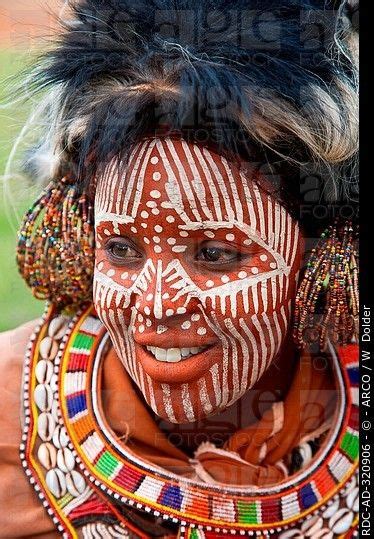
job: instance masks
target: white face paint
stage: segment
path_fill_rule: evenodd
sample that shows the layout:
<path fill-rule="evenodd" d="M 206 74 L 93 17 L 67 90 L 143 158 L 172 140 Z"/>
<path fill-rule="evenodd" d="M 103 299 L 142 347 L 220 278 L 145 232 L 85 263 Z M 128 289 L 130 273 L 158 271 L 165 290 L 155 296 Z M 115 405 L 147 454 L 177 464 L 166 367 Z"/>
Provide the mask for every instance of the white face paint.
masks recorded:
<path fill-rule="evenodd" d="M 133 151 L 125 174 L 121 178 L 112 170 L 99 181 L 95 202 L 97 251 L 94 281 L 94 301 L 98 314 L 109 331 L 115 348 L 130 376 L 140 388 L 146 401 L 158 415 L 174 423 L 191 422 L 230 406 L 258 381 L 277 354 L 286 335 L 290 316 L 290 301 L 294 294 L 296 278 L 300 263 L 299 229 L 297 224 L 280 204 L 261 189 L 224 158 L 202 147 L 171 139 L 149 139 L 137 145 Z"/>

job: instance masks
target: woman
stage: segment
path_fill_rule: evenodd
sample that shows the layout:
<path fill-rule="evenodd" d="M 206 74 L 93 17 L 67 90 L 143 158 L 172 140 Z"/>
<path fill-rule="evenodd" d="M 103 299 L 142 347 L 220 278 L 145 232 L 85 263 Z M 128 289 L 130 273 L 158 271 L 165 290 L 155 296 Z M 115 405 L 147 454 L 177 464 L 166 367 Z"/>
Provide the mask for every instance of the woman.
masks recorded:
<path fill-rule="evenodd" d="M 49 130 L 28 163 L 35 171 L 40 152 L 51 151 L 51 182 L 27 214 L 21 228 L 18 255 L 19 269 L 36 296 L 49 300 L 42 320 L 2 335 L 4 415 L 1 454 L 4 477 L 1 496 L 3 537 L 222 537 L 229 534 L 286 537 L 353 537 L 357 532 L 358 492 L 356 476 L 358 451 L 357 424 L 357 275 L 353 194 L 357 141 L 354 42 L 349 6 L 285 2 L 220 2 L 140 2 L 87 0 L 75 3 L 61 38 L 41 63 L 34 80 L 36 88 L 48 88 L 45 110 Z M 320 191 L 311 202 L 310 188 L 318 178 Z M 22 383 L 22 436 L 19 425 L 19 391 Z M 316 208 L 325 210 L 324 220 L 317 218 Z M 312 38 L 317 21 L 321 39 Z"/>

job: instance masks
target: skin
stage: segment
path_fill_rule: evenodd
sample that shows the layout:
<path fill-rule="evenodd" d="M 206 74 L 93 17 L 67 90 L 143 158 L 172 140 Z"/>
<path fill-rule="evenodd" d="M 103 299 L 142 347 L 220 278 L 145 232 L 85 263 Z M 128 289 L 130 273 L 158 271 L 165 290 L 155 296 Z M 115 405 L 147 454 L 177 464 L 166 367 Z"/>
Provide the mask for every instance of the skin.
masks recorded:
<path fill-rule="evenodd" d="M 243 175 L 235 165 L 212 151 L 177 139 L 147 139 L 134 147 L 125 174 L 119 175 L 113 167 L 98 181 L 95 204 L 96 262 L 94 281 L 94 302 L 99 316 L 108 330 L 119 358 L 155 414 L 169 423 L 192 423 L 222 413 L 245 396 L 278 361 L 286 343 L 302 248 L 302 241 L 297 224 L 280 204 L 263 190 L 250 175 Z M 158 361 L 146 346 L 177 349 L 204 347 L 202 351 L 179 362 Z"/>

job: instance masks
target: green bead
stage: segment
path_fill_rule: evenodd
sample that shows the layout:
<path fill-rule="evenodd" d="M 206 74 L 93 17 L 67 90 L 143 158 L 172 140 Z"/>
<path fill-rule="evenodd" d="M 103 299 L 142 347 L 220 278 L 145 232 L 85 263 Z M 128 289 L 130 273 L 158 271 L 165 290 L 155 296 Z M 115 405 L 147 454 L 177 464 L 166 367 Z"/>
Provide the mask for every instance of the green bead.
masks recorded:
<path fill-rule="evenodd" d="M 323 288 L 326 289 L 328 288 L 330 277 L 330 273 L 327 273 L 327 274 L 322 284 Z"/>

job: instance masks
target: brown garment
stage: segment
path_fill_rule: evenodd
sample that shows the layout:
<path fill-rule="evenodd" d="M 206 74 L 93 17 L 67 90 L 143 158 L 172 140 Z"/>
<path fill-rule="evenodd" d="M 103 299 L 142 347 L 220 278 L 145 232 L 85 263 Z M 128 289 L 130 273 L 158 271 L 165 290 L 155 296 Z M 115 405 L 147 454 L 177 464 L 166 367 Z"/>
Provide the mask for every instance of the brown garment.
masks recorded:
<path fill-rule="evenodd" d="M 270 410 L 266 411 L 260 421 L 235 433 L 227 442 L 226 449 L 240 455 L 242 461 L 236 463 L 236 483 L 242 485 L 252 484 L 261 487 L 278 483 L 287 478 L 288 474 L 284 464 L 293 449 L 305 440 L 317 438 L 328 430 L 333 422 L 334 410 L 336 406 L 336 391 L 330 369 L 319 369 L 309 355 L 301 357 L 294 374 L 291 386 L 283 402 L 274 403 Z M 215 480 L 224 483 L 229 482 L 230 474 L 227 468 L 227 458 L 222 458 L 208 450 L 199 456 L 206 470 L 213 476 Z"/>

